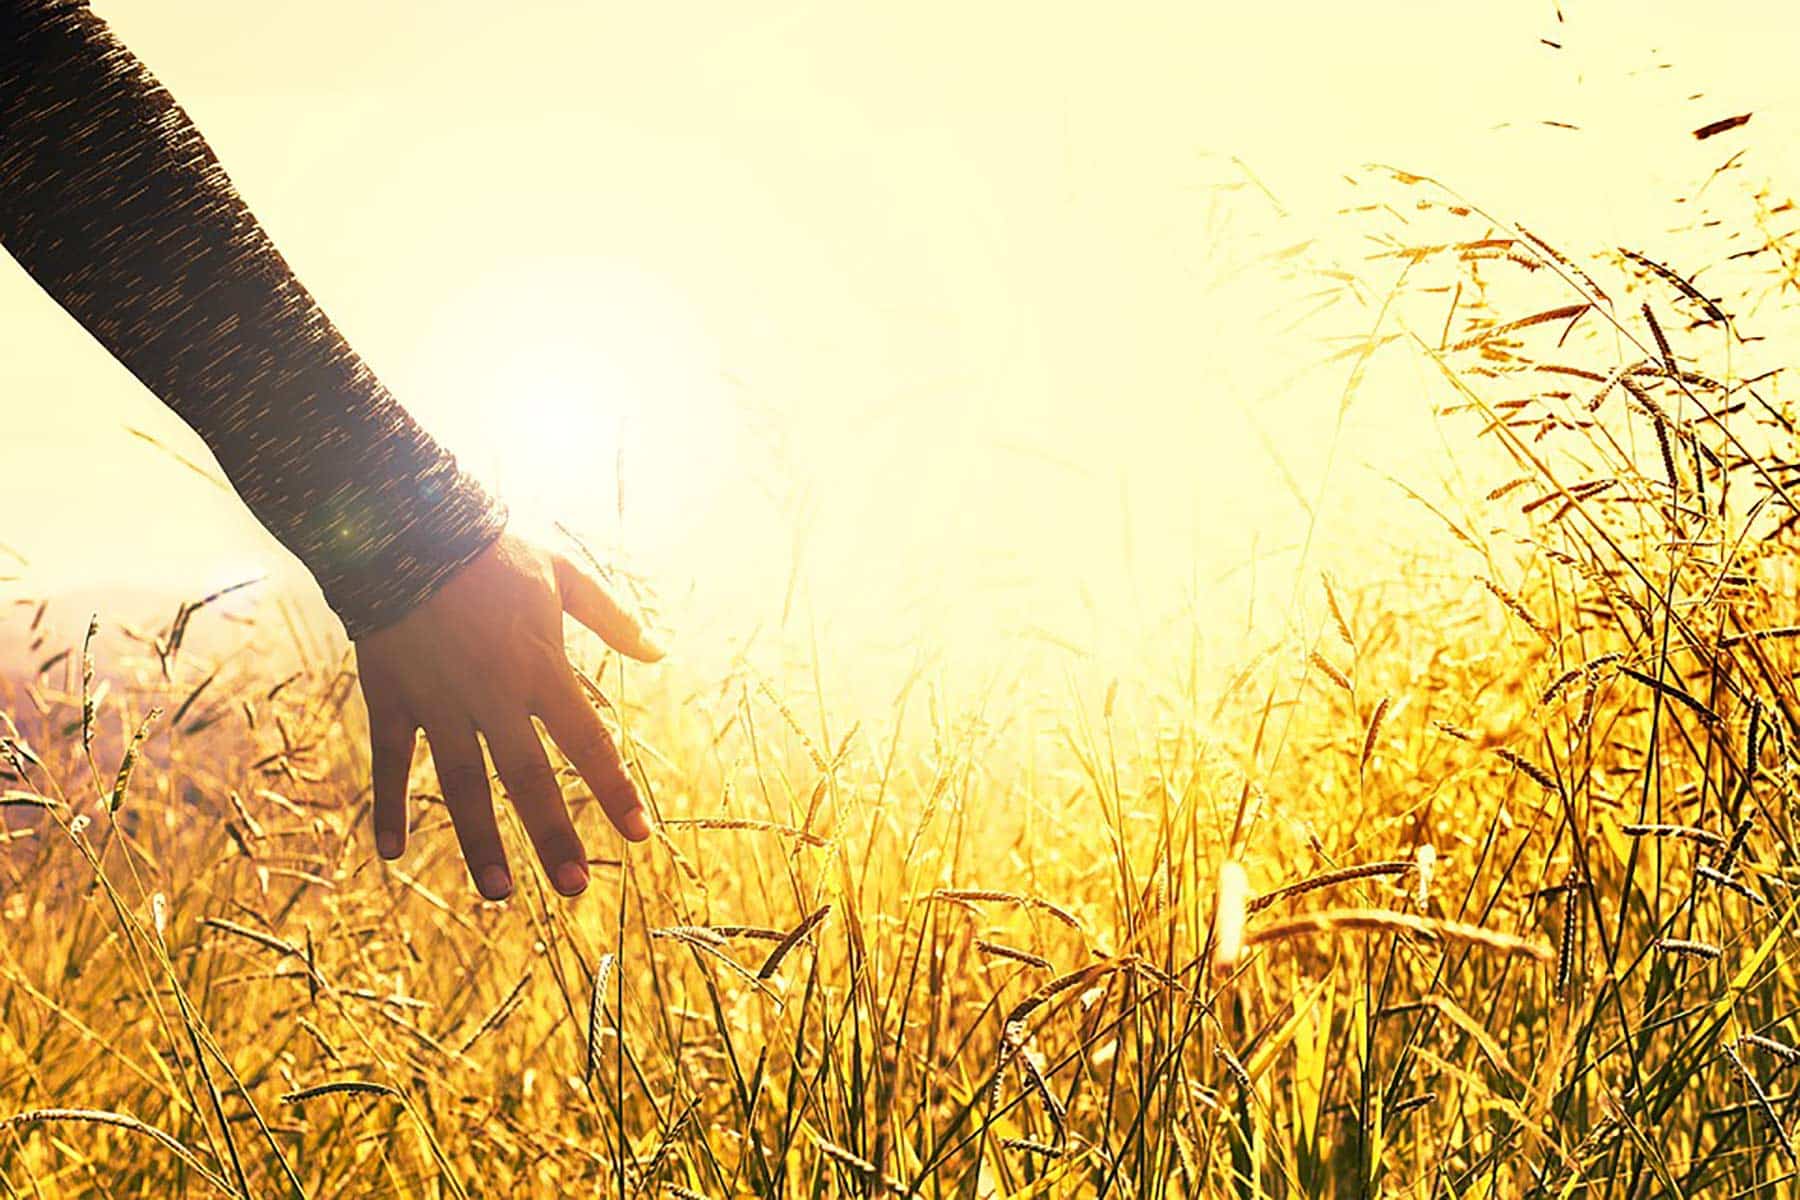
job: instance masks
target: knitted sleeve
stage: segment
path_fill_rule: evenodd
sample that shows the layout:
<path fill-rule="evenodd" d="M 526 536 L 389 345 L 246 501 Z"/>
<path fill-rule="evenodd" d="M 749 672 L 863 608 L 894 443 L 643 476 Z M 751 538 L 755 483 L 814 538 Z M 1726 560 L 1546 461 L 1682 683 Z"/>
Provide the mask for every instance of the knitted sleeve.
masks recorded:
<path fill-rule="evenodd" d="M 348 344 L 293 273 L 235 190 L 211 150 L 177 103 L 82 0 L 0 0 L 0 241 L 34 279 L 142 382 L 200 434 L 253 514 L 308 567 L 353 639 L 400 618 L 500 535 L 506 510 L 415 423 Z"/>

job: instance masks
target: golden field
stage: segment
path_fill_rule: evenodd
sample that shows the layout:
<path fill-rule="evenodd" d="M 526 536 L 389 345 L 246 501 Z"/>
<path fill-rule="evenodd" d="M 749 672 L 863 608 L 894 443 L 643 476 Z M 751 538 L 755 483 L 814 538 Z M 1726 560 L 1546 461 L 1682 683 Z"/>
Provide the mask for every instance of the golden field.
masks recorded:
<path fill-rule="evenodd" d="M 1729 292 L 1671 261 L 1708 232 L 1634 252 L 1580 257 L 1415 175 L 1374 172 L 1350 261 L 1296 241 L 1259 265 L 1303 282 L 1356 333 L 1329 348 L 1340 420 L 1399 363 L 1441 448 L 1394 484 L 1424 531 L 1364 570 L 1319 571 L 1308 545 L 1273 568 L 1291 602 L 1209 672 L 1232 635 L 1199 608 L 1147 631 L 1123 670 L 1047 633 L 971 680 L 921 644 L 890 671 L 791 633 L 752 643 L 723 671 L 588 662 L 661 828 L 643 848 L 596 836 L 595 884 L 568 904 L 527 871 L 508 903 L 482 903 L 468 885 L 426 759 L 415 765 L 415 850 L 396 868 L 373 855 L 361 710 L 345 659 L 315 655 L 291 678 L 253 651 L 201 658 L 177 634 L 211 605 L 152 631 L 129 662 L 97 662 L 78 636 L 36 645 L 1 693 L 7 839 L 0 856 L 0 1183 L 6 1196 L 1188 1196 L 1784 1195 L 1795 1175 L 1795 774 L 1800 715 L 1794 414 L 1774 367 L 1800 255 L 1788 206 L 1760 192 L 1740 197 L 1730 254 L 1743 253 Z M 1303 478 L 1292 485 L 1310 531 L 1337 497 Z M 567 793 L 586 830 L 604 823 L 573 779 Z M 285 636 L 266 621 L 240 634 L 250 646 Z"/>

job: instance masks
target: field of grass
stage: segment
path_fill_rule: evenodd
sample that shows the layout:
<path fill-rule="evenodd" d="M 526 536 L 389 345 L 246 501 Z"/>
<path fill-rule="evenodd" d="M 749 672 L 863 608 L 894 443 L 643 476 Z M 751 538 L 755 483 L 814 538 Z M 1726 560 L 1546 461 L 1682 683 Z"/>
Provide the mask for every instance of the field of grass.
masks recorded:
<path fill-rule="evenodd" d="M 1299 252 L 1268 267 L 1316 277 L 1321 295 L 1366 319 L 1335 357 L 1347 409 L 1382 359 L 1410 363 L 1448 449 L 1401 484 L 1433 533 L 1376 574 L 1323 576 L 1303 553 L 1283 634 L 1247 647 L 1223 684 L 1206 685 L 1182 629 L 1123 677 L 1090 670 L 1076 653 L 974 690 L 921 670 L 892 679 L 891 704 L 847 712 L 827 700 L 858 663 L 754 653 L 721 678 L 592 663 L 661 830 L 653 841 L 596 864 L 591 892 L 571 906 L 525 871 L 510 902 L 482 903 L 468 886 L 424 758 L 413 854 L 397 868 L 374 857 L 355 681 L 340 662 L 268 679 L 241 658 L 217 674 L 167 645 L 95 702 L 80 647 L 0 694 L 6 840 L 0 847 L 0 1195 L 303 1196 L 1723 1196 L 1785 1193 L 1794 1181 L 1800 985 L 1792 959 L 1800 880 L 1794 800 L 1800 661 L 1794 417 L 1751 325 L 1779 326 L 1798 253 L 1785 207 L 1756 196 L 1743 259 L 1764 273 L 1718 297 L 1652 251 L 1580 260 L 1420 179 L 1388 174 L 1363 258 L 1350 271 Z M 568 792 L 586 830 L 602 824 L 572 780 Z"/>

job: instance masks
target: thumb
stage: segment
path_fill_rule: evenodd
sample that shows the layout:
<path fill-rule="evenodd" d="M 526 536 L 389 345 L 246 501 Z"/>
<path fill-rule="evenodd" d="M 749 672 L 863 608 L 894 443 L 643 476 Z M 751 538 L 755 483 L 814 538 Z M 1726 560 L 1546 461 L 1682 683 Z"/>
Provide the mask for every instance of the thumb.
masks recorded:
<path fill-rule="evenodd" d="M 630 657 L 646 662 L 655 662 L 664 656 L 665 650 L 646 629 L 642 620 L 615 596 L 607 586 L 582 567 L 559 552 L 552 555 L 557 586 L 564 611 L 596 634 L 609 646 Z"/>

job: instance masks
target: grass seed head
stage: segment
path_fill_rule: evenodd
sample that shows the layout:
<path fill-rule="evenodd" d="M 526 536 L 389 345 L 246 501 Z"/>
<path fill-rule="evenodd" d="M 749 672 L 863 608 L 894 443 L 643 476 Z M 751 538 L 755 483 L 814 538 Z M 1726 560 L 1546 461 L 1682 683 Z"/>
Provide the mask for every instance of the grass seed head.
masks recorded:
<path fill-rule="evenodd" d="M 1241 863 L 1235 859 L 1228 858 L 1221 862 L 1217 876 L 1212 934 L 1211 974 L 1216 982 L 1233 973 L 1242 954 L 1249 896 L 1247 875 Z"/>

